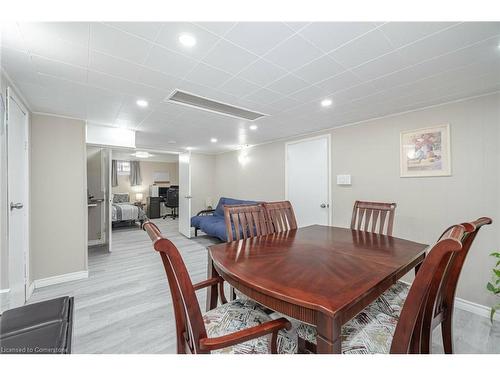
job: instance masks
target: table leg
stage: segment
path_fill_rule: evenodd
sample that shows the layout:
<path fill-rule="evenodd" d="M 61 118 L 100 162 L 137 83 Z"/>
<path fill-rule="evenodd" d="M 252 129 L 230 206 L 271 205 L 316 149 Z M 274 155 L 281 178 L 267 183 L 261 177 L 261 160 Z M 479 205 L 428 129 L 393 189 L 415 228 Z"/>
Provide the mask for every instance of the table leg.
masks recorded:
<path fill-rule="evenodd" d="M 217 285 L 213 285 L 207 288 L 206 308 L 206 312 L 207 311 L 211 310 L 217 307 L 218 293 Z M 210 279 L 219 275 L 213 266 L 213 262 L 209 251 L 207 251 L 208 257 L 207 264 L 208 262 L 207 271 L 207 279 Z"/>
<path fill-rule="evenodd" d="M 317 330 L 317 354 L 341 354 L 341 325 L 337 319 L 321 314 L 320 313 L 318 317 Z"/>

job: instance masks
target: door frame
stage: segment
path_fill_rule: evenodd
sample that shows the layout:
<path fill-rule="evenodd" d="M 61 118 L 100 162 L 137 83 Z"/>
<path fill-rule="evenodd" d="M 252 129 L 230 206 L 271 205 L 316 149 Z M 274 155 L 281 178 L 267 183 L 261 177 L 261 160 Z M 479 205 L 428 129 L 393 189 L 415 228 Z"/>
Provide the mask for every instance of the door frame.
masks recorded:
<path fill-rule="evenodd" d="M 327 204 L 329 205 L 328 210 L 328 225 L 332 225 L 333 221 L 333 212 L 332 189 L 332 181 L 331 176 L 332 172 L 331 149 L 331 133 L 324 134 L 290 141 L 285 143 L 285 200 L 288 200 L 288 173 L 289 169 L 288 164 L 288 149 L 290 145 L 292 145 L 304 142 L 311 141 L 323 138 L 327 139 L 327 169 L 328 177 L 327 175 L 328 185 L 327 193 L 328 195 Z"/>
<path fill-rule="evenodd" d="M 190 220 L 192 207 L 191 201 L 192 197 L 192 180 L 191 176 L 192 170 L 191 159 L 191 155 L 192 155 L 191 151 L 187 151 L 177 154 L 179 155 L 178 160 L 178 171 L 179 177 L 178 175 L 179 185 L 179 204 L 178 213 L 179 229 L 179 233 L 188 238 L 192 238 L 191 231 L 191 227 L 189 224 L 189 230 L 185 233 L 181 232 L 182 226 L 181 214 L 180 203 L 180 199 L 187 199 L 189 207 L 189 212 L 187 220 Z M 187 191 L 183 197 L 181 194 L 181 186 L 183 185 L 181 179 L 181 170 L 182 158 L 186 156 L 183 155 L 187 155 L 189 159 L 188 163 L 188 178 L 189 184 Z"/>
<path fill-rule="evenodd" d="M 26 157 L 26 167 L 24 177 L 27 188 L 25 192 L 24 202 L 25 213 L 26 241 L 26 246 L 24 254 L 24 265 L 25 273 L 24 278 L 25 288 L 25 301 L 27 301 L 31 295 L 33 288 L 29 282 L 30 270 L 29 266 L 30 252 L 30 145 L 31 147 L 29 126 L 30 122 L 30 113 L 26 107 L 12 88 L 8 85 L 6 95 L 5 123 L 6 145 L 6 160 L 7 190 L 7 203 L 6 207 L 8 215 L 7 220 L 7 241 L 6 245 L 8 250 L 9 258 L 10 256 L 10 229 L 11 225 L 10 218 L 10 214 L 9 167 L 9 121 L 10 101 L 13 100 L 20 107 L 22 111 L 26 113 L 26 120 L 24 125 L 26 137 L 25 151 Z M 9 274 L 9 290 L 11 278 Z"/>

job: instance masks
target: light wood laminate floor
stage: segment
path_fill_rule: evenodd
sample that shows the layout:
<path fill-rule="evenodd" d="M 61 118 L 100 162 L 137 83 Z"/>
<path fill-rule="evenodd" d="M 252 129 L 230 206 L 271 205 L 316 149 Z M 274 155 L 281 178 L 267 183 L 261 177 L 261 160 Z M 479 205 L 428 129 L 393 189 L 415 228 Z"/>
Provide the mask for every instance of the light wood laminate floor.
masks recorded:
<path fill-rule="evenodd" d="M 36 289 L 29 302 L 30 303 L 65 295 L 75 296 L 75 306 L 73 340 L 73 353 L 176 353 L 175 326 L 170 293 L 159 255 L 153 250 L 148 235 L 136 227 L 113 230 L 113 253 L 99 249 L 89 250 L 89 278 L 72 282 Z M 457 353 L 500 353 L 500 321 L 493 329 L 488 319 L 457 309 L 455 313 L 455 345 Z M 207 259 L 206 246 L 215 242 L 206 236 L 188 239 L 178 233 L 178 222 L 169 218 L 154 220 L 166 236 L 173 241 L 180 250 L 194 283 L 206 279 Z M 434 333 L 433 344 L 433 353 L 443 353 L 439 327 Z M 203 312 L 205 304 L 205 289 L 197 293 Z"/>

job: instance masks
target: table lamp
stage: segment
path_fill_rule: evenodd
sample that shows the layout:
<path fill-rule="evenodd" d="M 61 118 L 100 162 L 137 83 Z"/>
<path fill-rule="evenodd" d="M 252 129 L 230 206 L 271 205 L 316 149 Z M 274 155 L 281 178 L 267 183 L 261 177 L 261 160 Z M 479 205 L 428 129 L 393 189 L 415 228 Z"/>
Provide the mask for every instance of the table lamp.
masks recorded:
<path fill-rule="evenodd" d="M 136 201 L 141 202 L 142 202 L 143 197 L 143 193 L 136 193 L 135 197 L 136 199 Z"/>

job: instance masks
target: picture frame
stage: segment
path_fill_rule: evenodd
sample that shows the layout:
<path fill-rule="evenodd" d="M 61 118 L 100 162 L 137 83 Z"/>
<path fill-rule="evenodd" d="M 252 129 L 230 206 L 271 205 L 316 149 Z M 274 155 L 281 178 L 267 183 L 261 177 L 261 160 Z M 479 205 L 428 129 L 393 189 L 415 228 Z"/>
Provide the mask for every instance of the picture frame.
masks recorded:
<path fill-rule="evenodd" d="M 451 157 L 450 134 L 450 128 L 449 124 L 443 124 L 429 127 L 405 131 L 400 132 L 400 177 L 426 177 L 451 176 Z"/>

